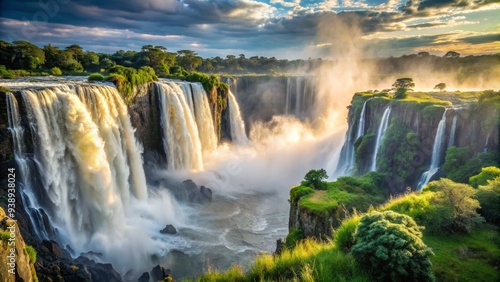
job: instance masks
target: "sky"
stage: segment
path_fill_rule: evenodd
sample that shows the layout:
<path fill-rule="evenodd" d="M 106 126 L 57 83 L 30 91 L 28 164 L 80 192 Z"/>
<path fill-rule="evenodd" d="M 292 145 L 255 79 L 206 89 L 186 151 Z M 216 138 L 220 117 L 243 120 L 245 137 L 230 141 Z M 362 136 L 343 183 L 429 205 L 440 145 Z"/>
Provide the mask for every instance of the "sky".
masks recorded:
<path fill-rule="evenodd" d="M 326 52 L 348 46 L 344 41 L 350 41 L 350 36 L 357 37 L 355 44 L 362 46 L 364 57 L 378 57 L 397 56 L 425 51 L 441 56 L 448 51 L 456 51 L 463 55 L 499 53 L 500 49 L 500 0 L 326 0 L 322 1 L 296 0 L 134 0 L 127 1 L 113 0 L 0 0 L 0 39 L 10 42 L 14 40 L 27 40 L 41 46 L 50 44 L 61 47 L 77 44 L 90 51 L 113 53 L 118 50 L 140 50 L 141 46 L 150 44 L 165 46 L 171 52 L 184 49 L 193 50 L 203 57 L 237 55 L 275 57 L 279 59 L 290 59 L 326 57 L 335 57 L 335 52 Z"/>

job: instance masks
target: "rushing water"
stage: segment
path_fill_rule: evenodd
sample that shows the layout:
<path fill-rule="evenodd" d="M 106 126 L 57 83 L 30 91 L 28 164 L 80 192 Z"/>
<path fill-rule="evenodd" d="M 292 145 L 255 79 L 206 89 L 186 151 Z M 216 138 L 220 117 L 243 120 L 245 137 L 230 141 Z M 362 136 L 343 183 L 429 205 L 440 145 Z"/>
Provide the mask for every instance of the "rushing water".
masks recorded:
<path fill-rule="evenodd" d="M 391 108 L 389 105 L 385 110 L 382 117 L 377 133 L 375 147 L 374 152 L 372 156 L 372 160 L 371 164 L 370 171 L 376 171 L 377 159 L 378 150 L 379 150 L 381 143 L 382 138 L 384 135 L 389 123 Z"/>
<path fill-rule="evenodd" d="M 423 173 L 419 181 L 418 186 L 418 190 L 421 190 L 430 180 L 439 169 L 440 167 L 440 163 L 444 142 L 446 135 L 445 136 L 446 128 L 446 116 L 448 109 L 447 107 L 444 112 L 442 117 L 438 125 L 434 141 L 431 160 L 430 166 L 428 170 Z"/>

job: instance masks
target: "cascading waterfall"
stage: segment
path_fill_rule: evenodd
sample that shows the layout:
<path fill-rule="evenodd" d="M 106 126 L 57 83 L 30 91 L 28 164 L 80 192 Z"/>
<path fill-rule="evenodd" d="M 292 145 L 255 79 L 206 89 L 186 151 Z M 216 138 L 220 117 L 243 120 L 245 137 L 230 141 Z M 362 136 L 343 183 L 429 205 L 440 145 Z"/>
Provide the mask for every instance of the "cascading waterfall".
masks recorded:
<path fill-rule="evenodd" d="M 458 115 L 457 115 L 455 111 L 455 114 L 453 118 L 450 133 L 450 140 L 449 138 L 447 148 L 454 146 L 456 130 L 456 127 Z M 456 112 L 456 109 L 455 110 Z"/>
<path fill-rule="evenodd" d="M 165 83 L 154 83 L 155 90 L 159 95 L 161 115 L 161 123 L 163 130 L 163 144 L 167 159 L 167 170 L 203 170 L 202 148 L 197 125 L 193 116 L 193 112 L 189 107 L 186 101 L 186 96 L 180 87 L 175 82 L 167 82 Z"/>
<path fill-rule="evenodd" d="M 24 90 L 20 91 L 25 107 L 33 141 L 34 155 L 27 154 L 25 148 L 17 104 L 13 95 L 8 96 L 9 121 L 12 129 L 16 158 L 23 176 L 24 191 L 28 198 L 31 211 L 44 207 L 51 222 L 65 232 L 65 236 L 77 250 L 82 250 L 94 234 L 115 234 L 123 231 L 122 227 L 128 210 L 132 201 L 141 201 L 147 198 L 147 188 L 140 154 L 142 150 L 136 142 L 126 107 L 115 88 L 108 86 L 57 86 L 40 90 Z M 36 166 L 30 167 L 27 163 L 28 158 L 32 158 Z"/>
<path fill-rule="evenodd" d="M 418 190 L 421 190 L 430 180 L 435 173 L 439 170 L 440 164 L 441 153 L 443 148 L 445 136 L 446 128 L 446 116 L 448 109 L 445 110 L 442 117 L 438 125 L 434 141 L 432 153 L 431 162 L 429 169 L 423 173 L 419 181 L 418 186 Z"/>
<path fill-rule="evenodd" d="M 192 95 L 194 102 L 194 108 L 196 123 L 198 127 L 199 136 L 201 143 L 203 151 L 213 151 L 217 146 L 217 139 L 214 128 L 213 119 L 207 95 L 202 85 L 198 83 L 191 83 L 190 85 L 192 89 Z"/>
<path fill-rule="evenodd" d="M 370 98 L 364 102 L 360 115 L 358 126 L 355 138 L 353 140 L 352 135 L 352 130 L 353 129 L 349 128 L 347 134 L 347 140 L 344 144 L 339 161 L 340 167 L 339 165 L 334 175 L 338 176 L 350 174 L 355 165 L 355 157 L 354 142 L 362 136 L 364 135 L 364 129 L 366 121 L 365 120 L 366 105 Z"/>
<path fill-rule="evenodd" d="M 242 145 L 248 144 L 248 139 L 246 135 L 244 123 L 242 119 L 240 109 L 235 97 L 230 90 L 228 96 L 228 106 L 230 118 L 231 136 L 232 141 L 237 144 Z"/>
<path fill-rule="evenodd" d="M 302 109 L 302 101 L 301 103 L 302 95 L 301 87 L 302 85 L 302 78 L 300 77 L 296 77 L 296 97 L 295 110 L 295 114 L 296 116 L 300 116 Z"/>
<path fill-rule="evenodd" d="M 382 117 L 377 133 L 375 148 L 372 158 L 372 162 L 371 164 L 370 171 L 376 171 L 377 156 L 380 145 L 382 138 L 383 137 L 388 126 L 389 121 L 390 117 L 391 108 L 389 105 L 385 110 Z"/>
<path fill-rule="evenodd" d="M 285 113 L 286 115 L 290 114 L 291 110 L 291 106 L 292 102 L 291 100 L 292 92 L 291 78 L 289 77 L 287 78 L 286 87 L 286 92 L 285 109 Z"/>

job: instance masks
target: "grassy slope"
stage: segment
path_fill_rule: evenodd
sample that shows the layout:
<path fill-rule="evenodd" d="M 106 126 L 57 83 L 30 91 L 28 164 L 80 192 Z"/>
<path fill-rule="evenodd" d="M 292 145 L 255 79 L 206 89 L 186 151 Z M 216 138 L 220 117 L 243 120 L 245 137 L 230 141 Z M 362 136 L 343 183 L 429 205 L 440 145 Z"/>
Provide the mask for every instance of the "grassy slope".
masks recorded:
<path fill-rule="evenodd" d="M 460 234 L 424 235 L 424 242 L 433 249 L 435 256 L 431 257 L 434 272 L 438 281 L 500 281 L 500 236 L 499 227 L 491 224 L 483 224 L 474 230 L 469 234 Z"/>

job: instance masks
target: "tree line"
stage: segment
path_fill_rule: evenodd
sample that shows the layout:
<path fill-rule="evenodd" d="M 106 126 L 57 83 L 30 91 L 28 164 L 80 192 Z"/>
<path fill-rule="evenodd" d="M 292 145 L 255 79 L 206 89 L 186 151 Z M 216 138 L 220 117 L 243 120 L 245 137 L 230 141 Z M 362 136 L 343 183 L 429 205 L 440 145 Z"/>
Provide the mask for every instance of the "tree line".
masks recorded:
<path fill-rule="evenodd" d="M 164 46 L 145 45 L 138 51 L 129 51 L 119 50 L 112 54 L 100 53 L 87 50 L 76 44 L 63 48 L 56 47 L 50 44 L 40 47 L 27 41 L 19 40 L 11 43 L 4 41 L 0 41 L 0 64 L 3 77 L 10 70 L 20 70 L 57 75 L 64 74 L 75 74 L 97 72 L 103 72 L 117 65 L 139 69 L 144 66 L 151 67 L 159 77 L 167 77 L 171 75 L 184 75 L 188 72 L 196 71 L 205 73 L 230 74 L 274 74 L 302 72 L 309 73 L 320 67 L 336 64 L 337 60 L 326 60 L 320 58 L 303 60 L 303 59 L 290 60 L 259 56 L 247 57 L 243 54 L 236 55 L 228 55 L 224 58 L 220 57 L 203 58 L 194 51 L 190 50 L 180 50 L 172 53 Z M 487 73 L 498 65 L 500 54 L 461 57 L 459 53 L 451 51 L 441 57 L 425 52 L 397 57 L 366 59 L 361 62 L 375 66 L 379 74 L 384 75 L 399 73 L 405 73 L 417 66 L 430 66 L 433 70 L 444 71 L 461 71 L 460 76 L 476 75 L 480 73 Z M 14 76 L 23 75 L 23 72 L 14 72 Z M 462 66 L 467 66 L 465 71 Z"/>

